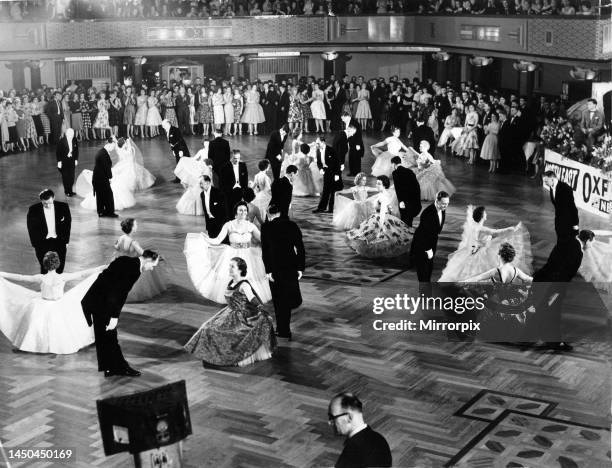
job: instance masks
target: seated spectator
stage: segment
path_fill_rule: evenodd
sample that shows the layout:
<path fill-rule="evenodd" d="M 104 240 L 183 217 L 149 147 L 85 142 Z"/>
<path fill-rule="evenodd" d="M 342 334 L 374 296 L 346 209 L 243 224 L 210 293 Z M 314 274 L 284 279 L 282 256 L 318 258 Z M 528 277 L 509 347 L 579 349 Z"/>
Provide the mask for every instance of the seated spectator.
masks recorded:
<path fill-rule="evenodd" d="M 561 16 L 562 15 L 575 15 L 576 11 L 573 5 L 571 5 L 569 0 L 562 0 Z"/>
<path fill-rule="evenodd" d="M 250 16 L 258 16 L 262 15 L 262 11 L 260 8 L 258 3 L 256 2 L 255 1 L 252 5 L 250 12 Z"/>
<path fill-rule="evenodd" d="M 272 12 L 272 5 L 270 1 L 268 0 L 264 0 L 264 1 L 261 8 L 262 9 L 262 13 L 266 15 L 270 15 Z"/>
<path fill-rule="evenodd" d="M 312 15 L 314 10 L 314 4 L 312 0 L 307 0 L 304 2 L 304 6 L 303 11 L 304 15 Z"/>
<path fill-rule="evenodd" d="M 387 12 L 387 0 L 377 0 L 376 5 L 377 8 L 376 13 L 379 14 L 386 14 Z"/>
<path fill-rule="evenodd" d="M 590 1 L 586 0 L 583 0 L 580 5 L 580 12 L 577 14 L 584 15 L 594 15 L 595 13 Z"/>
<path fill-rule="evenodd" d="M 487 4 L 484 8 L 483 10 L 483 14 L 488 15 L 494 15 L 500 13 L 500 8 L 497 7 L 494 0 L 487 0 Z"/>

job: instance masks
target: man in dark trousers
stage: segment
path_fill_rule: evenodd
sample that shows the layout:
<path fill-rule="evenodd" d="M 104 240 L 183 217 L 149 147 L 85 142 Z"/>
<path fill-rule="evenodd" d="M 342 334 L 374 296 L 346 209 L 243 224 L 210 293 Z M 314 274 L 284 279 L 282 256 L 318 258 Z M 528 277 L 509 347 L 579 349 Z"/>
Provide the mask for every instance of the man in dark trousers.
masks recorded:
<path fill-rule="evenodd" d="M 201 185 L 203 190 L 200 196 L 201 198 L 206 224 L 206 229 L 210 238 L 214 238 L 218 236 L 227 218 L 227 213 L 224 196 L 220 189 L 212 186 L 212 180 L 208 175 L 204 175 Z"/>
<path fill-rule="evenodd" d="M 330 402 L 328 409 L 328 419 L 333 428 L 336 435 L 346 436 L 343 450 L 335 464 L 335 468 L 380 467 L 392 467 L 392 455 L 388 444 L 385 438 L 366 424 L 363 417 L 363 404 L 355 394 L 345 392 L 334 396 Z"/>
<path fill-rule="evenodd" d="M 235 149 L 233 152 L 231 161 L 222 167 L 220 171 L 219 178 L 220 185 L 219 187 L 225 196 L 227 212 L 228 216 L 230 216 L 236 203 L 242 199 L 244 190 L 248 188 L 248 171 L 246 163 L 242 162 L 240 150 Z"/>
<path fill-rule="evenodd" d="M 176 97 L 175 102 L 176 113 L 178 126 L 182 135 L 189 135 L 191 131 L 189 123 L 189 99 L 186 93 L 184 86 L 180 86 L 178 94 Z"/>
<path fill-rule="evenodd" d="M 354 135 L 355 131 L 355 127 L 349 126 L 339 132 L 335 137 L 333 143 L 333 150 L 337 157 L 341 167 L 341 170 L 343 170 L 345 166 L 346 157 L 349 151 L 349 138 Z"/>
<path fill-rule="evenodd" d="M 544 185 L 548 188 L 549 195 L 555 209 L 555 230 L 558 241 L 565 238 L 571 238 L 575 237 L 579 223 L 578 211 L 575 202 L 572 188 L 567 184 L 559 180 L 557 175 L 554 171 L 550 170 L 544 173 L 543 178 Z"/>
<path fill-rule="evenodd" d="M 279 89 L 280 94 L 278 108 L 277 121 L 279 125 L 283 126 L 287 124 L 289 107 L 290 105 L 290 95 L 288 90 L 286 86 L 280 84 Z M 306 122 L 304 125 L 306 126 Z"/>
<path fill-rule="evenodd" d="M 435 202 L 427 207 L 421 214 L 419 225 L 415 232 L 411 246 L 410 255 L 412 263 L 416 266 L 418 281 L 421 283 L 429 283 L 431 279 L 433 267 L 433 260 L 437 247 L 438 237 L 443 227 L 445 220 L 445 211 L 448 206 L 450 201 L 450 197 L 448 193 L 443 190 L 437 193 Z"/>
<path fill-rule="evenodd" d="M 68 128 L 56 147 L 56 156 L 58 169 L 62 177 L 62 181 L 64 188 L 65 195 L 71 197 L 75 195 L 73 188 L 75 177 L 75 168 L 78 164 L 78 160 L 79 152 L 77 140 L 74 136 L 74 131 L 72 128 Z"/>
<path fill-rule="evenodd" d="M 278 179 L 280 176 L 280 171 L 282 163 L 284 146 L 286 142 L 288 133 L 288 129 L 287 125 L 283 125 L 279 130 L 275 130 L 271 133 L 269 141 L 267 146 L 265 158 L 270 162 L 271 167 L 274 179 Z"/>
<path fill-rule="evenodd" d="M 399 206 L 400 216 L 403 222 L 412 228 L 413 219 L 420 213 L 422 208 L 421 201 L 421 196 L 420 185 L 413 171 L 403 166 L 400 156 L 394 156 L 391 160 L 393 171 L 392 175 Z"/>
<path fill-rule="evenodd" d="M 266 131 L 270 132 L 277 128 L 278 128 L 278 114 L 280 97 L 273 84 L 270 84 L 268 92 L 266 94 L 266 100 L 268 104 L 269 116 L 269 121 L 266 117 Z"/>
<path fill-rule="evenodd" d="M 288 218 L 292 198 L 293 188 L 293 182 L 298 171 L 298 168 L 294 165 L 290 165 L 286 167 L 285 176 L 284 176 L 274 180 L 271 186 L 271 199 L 270 204 L 276 205 L 280 211 L 281 217 Z"/>
<path fill-rule="evenodd" d="M 278 206 L 272 203 L 268 210 L 268 222 L 264 223 L 261 229 L 262 255 L 266 272 L 270 285 L 276 318 L 277 336 L 292 340 L 292 334 L 290 325 L 291 317 L 291 310 L 301 306 L 302 298 L 299 283 L 305 268 L 305 251 L 302 239 L 302 234 L 297 224 L 287 218 L 282 217 Z"/>
<path fill-rule="evenodd" d="M 183 138 L 180 130 L 176 127 L 172 126 L 168 120 L 162 120 L 162 126 L 165 131 L 167 139 L 170 145 L 171 150 L 175 158 L 177 165 L 181 157 L 190 157 L 190 153 L 187 145 Z M 176 176 L 173 183 L 179 183 L 180 179 Z"/>
<path fill-rule="evenodd" d="M 319 137 L 317 143 L 316 157 L 317 165 L 323 176 L 323 189 L 318 207 L 312 213 L 319 213 L 324 212 L 333 213 L 335 194 L 336 190 L 341 190 L 343 186 L 341 175 L 341 168 L 340 163 L 332 147 L 326 145 L 324 137 Z"/>
<path fill-rule="evenodd" d="M 361 160 L 364 154 L 364 146 L 361 126 L 356 119 L 352 118 L 350 113 L 344 112 L 341 118 L 345 129 L 351 126 L 355 129 L 354 133 L 348 139 L 348 144 L 349 148 L 348 152 L 349 176 L 356 176 L 361 170 Z"/>
<path fill-rule="evenodd" d="M 215 128 L 213 131 L 214 138 L 210 141 L 209 145 L 208 158 L 212 160 L 213 176 L 218 180 L 213 180 L 215 186 L 219 187 L 219 175 L 221 168 L 230 162 L 231 154 L 230 145 L 228 141 L 222 138 L 222 130 Z"/>
<path fill-rule="evenodd" d="M 543 339 L 544 343 L 541 347 L 558 351 L 572 351 L 572 346 L 562 340 L 561 325 L 562 307 L 569 283 L 577 273 L 582 261 L 583 253 L 586 243 L 594 238 L 594 232 L 583 229 L 577 236 L 561 238 L 551 252 L 545 265 L 534 273 L 530 300 L 532 304 L 529 310 L 536 313 L 533 321 L 535 325 L 535 338 Z"/>
<path fill-rule="evenodd" d="M 48 188 L 39 193 L 40 202 L 30 206 L 27 215 L 27 227 L 30 240 L 40 265 L 42 274 L 47 272 L 43 264 L 43 259 L 45 254 L 50 251 L 57 252 L 60 260 L 60 266 L 56 269 L 57 273 L 62 273 L 64 269 L 67 248 L 66 247 L 70 240 L 71 226 L 71 213 L 67 203 L 54 201 L 54 192 Z"/>
<path fill-rule="evenodd" d="M 60 92 L 56 91 L 54 94 L 54 99 L 49 102 L 46 107 L 46 113 L 49 118 L 50 123 L 51 137 L 50 139 L 52 143 L 57 144 L 61 137 L 62 130 L 62 126 L 64 115 L 61 100 L 62 96 Z"/>
<path fill-rule="evenodd" d="M 109 137 L 106 144 L 96 153 L 92 179 L 93 192 L 96 198 L 97 210 L 99 217 L 119 217 L 115 213 L 114 199 L 110 181 L 112 178 L 112 161 L 109 153 L 115 149 L 116 144 L 113 138 Z"/>
<path fill-rule="evenodd" d="M 134 377 L 142 374 L 131 368 L 124 357 L 118 342 L 116 329 L 121 311 L 129 292 L 143 271 L 150 271 L 158 264 L 159 260 L 158 254 L 150 250 L 145 250 L 140 257 L 133 257 L 121 256 L 112 261 L 107 268 L 100 273 L 81 301 L 82 308 L 88 325 L 94 327 L 94 331 L 98 365 L 98 371 L 103 371 L 106 377 L 117 375 Z"/>

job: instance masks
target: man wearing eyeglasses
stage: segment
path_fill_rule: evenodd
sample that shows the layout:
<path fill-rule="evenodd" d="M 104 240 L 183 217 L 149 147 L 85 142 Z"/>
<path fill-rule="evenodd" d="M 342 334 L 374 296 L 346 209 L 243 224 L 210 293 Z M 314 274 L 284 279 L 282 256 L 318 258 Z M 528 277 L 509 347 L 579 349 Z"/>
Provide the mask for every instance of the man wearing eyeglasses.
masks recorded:
<path fill-rule="evenodd" d="M 346 436 L 343 450 L 334 467 L 336 468 L 392 467 L 392 457 L 388 443 L 382 435 L 374 431 L 363 420 L 363 406 L 360 400 L 354 395 L 350 393 L 341 393 L 332 398 L 328 410 L 328 423 L 333 426 L 334 434 Z"/>

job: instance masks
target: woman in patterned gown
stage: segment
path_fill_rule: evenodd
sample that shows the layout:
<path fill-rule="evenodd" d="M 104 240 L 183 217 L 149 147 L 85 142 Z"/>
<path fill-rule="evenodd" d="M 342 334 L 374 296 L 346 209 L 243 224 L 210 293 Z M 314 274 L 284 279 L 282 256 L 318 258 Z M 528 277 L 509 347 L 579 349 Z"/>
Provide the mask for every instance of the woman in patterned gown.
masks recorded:
<path fill-rule="evenodd" d="M 102 139 L 106 137 L 106 130 L 110 130 L 108 108 L 109 110 L 109 104 L 107 100 L 104 92 L 101 92 L 99 100 L 97 102 L 97 106 L 98 112 L 95 121 L 93 125 L 93 131 L 94 139 L 96 139 L 96 129 L 100 130 L 99 138 Z"/>
<path fill-rule="evenodd" d="M 420 154 L 416 159 L 416 169 L 415 174 L 420 186 L 422 200 L 435 200 L 436 194 L 440 191 L 446 191 L 450 195 L 454 194 L 456 190 L 453 184 L 446 178 L 441 166 L 440 160 L 435 160 L 432 155 L 428 152 L 429 148 L 429 142 L 422 140 L 419 145 Z"/>
<path fill-rule="evenodd" d="M 522 223 L 502 229 L 491 229 L 484 225 L 487 219 L 487 214 L 484 206 L 474 207 L 469 204 L 466 214 L 466 220 L 464 224 L 461 241 L 456 251 L 450 254 L 446 265 L 439 280 L 441 282 L 457 282 L 493 268 L 497 265 L 499 248 L 504 243 L 510 243 L 515 248 L 514 264 L 523 271 L 528 273 L 532 272 L 532 253 L 529 233 Z"/>
<path fill-rule="evenodd" d="M 394 199 L 394 190 L 389 190 L 391 180 L 386 176 L 382 175 L 377 178 L 377 188 L 379 192 L 377 201 L 378 213 L 374 213 L 357 228 L 347 232 L 346 237 L 348 245 L 360 255 L 369 258 L 394 257 L 406 253 L 410 250 L 411 236 L 407 225 L 397 217 L 398 213 L 392 209 L 398 203 Z"/>
<path fill-rule="evenodd" d="M 230 133 L 242 135 L 242 128 L 241 119 L 244 107 L 244 101 L 242 96 L 238 87 L 236 87 L 233 92 L 232 105 L 234 110 L 233 127 L 232 131 Z"/>
<path fill-rule="evenodd" d="M 232 258 L 237 256 L 244 259 L 249 269 L 249 282 L 256 293 L 264 303 L 271 300 L 271 293 L 262 258 L 261 248 L 251 244 L 253 240 L 260 241 L 260 233 L 256 226 L 247 220 L 248 212 L 247 202 L 241 201 L 234 208 L 234 220 L 225 223 L 219 235 L 215 238 L 210 238 L 204 233 L 199 234 L 191 233 L 187 234 L 184 253 L 187 261 L 188 273 L 195 288 L 202 296 L 219 303 L 226 303 L 227 299 L 224 295 L 225 288 L 229 280 L 229 265 Z M 221 243 L 228 236 L 230 245 Z"/>
<path fill-rule="evenodd" d="M 198 121 L 202 124 L 203 130 L 203 137 L 206 138 L 209 134 L 210 126 L 213 122 L 212 110 L 210 97 L 208 93 L 205 88 L 201 88 L 199 99 L 198 116 Z"/>
<path fill-rule="evenodd" d="M 159 133 L 159 126 L 161 125 L 162 121 L 160 112 L 158 108 L 159 102 L 155 90 L 151 90 L 149 97 L 147 99 L 147 105 L 148 107 L 146 119 L 146 125 L 149 129 L 149 135 L 151 138 L 156 137 Z"/>
<path fill-rule="evenodd" d="M 291 91 L 289 98 L 289 107 L 288 116 L 287 123 L 288 121 L 290 131 L 293 131 L 295 129 L 299 129 L 302 125 L 303 118 L 297 88 L 294 87 Z"/>
<path fill-rule="evenodd" d="M 276 345 L 273 323 L 270 317 L 263 307 L 262 303 L 249 281 L 245 279 L 248 273 L 247 264 L 241 257 L 234 257 L 230 259 L 228 271 L 229 281 L 225 286 L 224 297 L 228 305 L 204 323 L 198 331 L 193 335 L 185 346 L 186 350 L 202 360 L 204 365 L 223 366 L 244 366 L 252 364 L 257 361 L 269 359 L 272 355 Z"/>
<path fill-rule="evenodd" d="M 23 351 L 39 353 L 72 354 L 94 342 L 93 328 L 88 326 L 81 307 L 81 300 L 96 279 L 103 266 L 74 273 L 59 273 L 55 270 L 59 267 L 59 255 L 55 252 L 48 252 L 44 255 L 43 264 L 48 271 L 46 274 L 23 275 L 0 272 L 0 330 L 11 342 L 15 347 Z M 35 292 L 6 280 L 31 283 L 40 286 L 40 292 Z M 65 282 L 83 279 L 68 292 L 64 292 Z"/>

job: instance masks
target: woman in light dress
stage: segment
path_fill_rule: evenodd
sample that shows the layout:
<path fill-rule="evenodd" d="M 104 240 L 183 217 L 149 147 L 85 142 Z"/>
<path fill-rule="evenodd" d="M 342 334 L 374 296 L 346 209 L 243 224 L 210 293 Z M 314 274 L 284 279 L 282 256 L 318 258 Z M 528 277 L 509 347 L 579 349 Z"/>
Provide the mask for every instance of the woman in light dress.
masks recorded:
<path fill-rule="evenodd" d="M 72 354 L 94 342 L 93 328 L 88 326 L 81 307 L 81 300 L 96 279 L 103 266 L 74 273 L 59 273 L 55 270 L 60 266 L 59 255 L 55 252 L 47 252 L 43 258 L 43 266 L 49 271 L 45 274 L 23 275 L 0 272 L 0 330 L 11 342 L 15 347 L 23 351 L 39 353 Z M 40 292 L 36 292 L 6 280 L 31 283 L 40 287 Z M 84 279 L 64 294 L 65 282 Z"/>
<path fill-rule="evenodd" d="M 148 109 L 146 91 L 144 88 L 142 88 L 139 95 L 136 99 L 136 103 L 137 107 L 136 114 L 134 118 L 134 126 L 139 128 L 139 134 L 142 139 L 146 136 L 145 128 Z"/>
<path fill-rule="evenodd" d="M 367 177 L 365 173 L 359 172 L 355 178 L 353 187 L 335 193 L 335 199 L 333 217 L 333 224 L 337 229 L 345 231 L 357 228 L 359 225 L 375 212 L 374 203 L 369 202 L 368 198 L 377 191 L 367 186 Z"/>
<path fill-rule="evenodd" d="M 397 206 L 395 191 L 390 189 L 390 180 L 386 175 L 377 177 L 377 189 L 380 193 L 375 199 L 377 213 L 370 215 L 358 228 L 348 231 L 346 235 L 347 244 L 360 255 L 369 258 L 381 258 L 394 257 L 406 253 L 410 250 L 411 236 L 407 225 L 397 217 L 399 213 L 393 208 Z"/>
<path fill-rule="evenodd" d="M 529 233 L 522 223 L 502 229 L 492 229 L 485 226 L 487 214 L 484 206 L 474 207 L 469 204 L 466 214 L 466 220 L 463 227 L 462 237 L 457 250 L 449 255 L 447 264 L 439 280 L 441 282 L 458 282 L 494 268 L 498 262 L 498 253 L 500 246 L 504 243 L 510 243 L 515 248 L 514 264 L 526 273 L 532 273 L 532 253 Z"/>
<path fill-rule="evenodd" d="M 249 135 L 258 135 L 257 126 L 259 124 L 265 122 L 265 117 L 262 106 L 260 104 L 260 97 L 259 93 L 256 89 L 255 86 L 249 85 L 245 94 L 246 102 L 244 112 L 242 116 L 241 122 L 247 124 Z"/>
<path fill-rule="evenodd" d="M 319 196 L 323 189 L 323 176 L 322 172 L 319 168 L 317 163 L 316 156 L 317 149 L 321 142 L 321 138 L 317 137 L 314 142 L 313 142 L 308 145 L 310 149 L 308 154 L 311 161 L 312 161 L 309 166 L 313 182 L 315 189 L 315 196 Z"/>
<path fill-rule="evenodd" d="M 213 116 L 214 126 L 216 130 L 222 131 L 222 127 L 225 121 L 224 102 L 224 98 L 222 92 L 223 91 L 221 87 L 218 87 L 215 92 L 212 96 L 211 101 L 213 109 Z"/>
<path fill-rule="evenodd" d="M 392 135 L 384 140 L 370 147 L 370 148 L 376 159 L 372 167 L 371 175 L 376 176 L 384 175 L 390 177 L 393 171 L 393 167 L 390 160 L 395 156 L 399 156 L 406 162 L 406 156 L 402 154 L 402 150 L 407 153 L 411 151 L 400 141 L 400 127 L 392 126 Z M 381 150 L 382 147 L 387 147 L 386 151 Z"/>
<path fill-rule="evenodd" d="M 469 157 L 468 164 L 472 165 L 476 162 L 477 150 L 479 148 L 477 132 L 479 117 L 474 105 L 470 103 L 467 107 L 467 109 L 463 131 L 458 139 L 456 139 L 452 146 L 452 150 L 460 156 Z"/>
<path fill-rule="evenodd" d="M 234 116 L 233 97 L 232 92 L 230 86 L 226 87 L 223 95 L 224 111 L 224 135 L 228 136 L 232 134 L 232 128 L 234 121 Z"/>
<path fill-rule="evenodd" d="M 252 364 L 257 361 L 265 360 L 270 358 L 276 346 L 276 341 L 273 323 L 251 283 L 246 279 L 250 272 L 246 261 L 238 256 L 230 259 L 228 267 L 228 281 L 223 287 L 224 303 L 229 304 L 205 322 L 184 347 L 190 353 L 203 360 L 203 365 L 222 366 L 244 366 Z"/>
<path fill-rule="evenodd" d="M 109 102 L 106 99 L 105 93 L 101 92 L 99 98 L 97 102 L 97 106 L 98 112 L 95 121 L 93 125 L 93 130 L 94 139 L 96 139 L 96 129 L 100 130 L 99 136 L 100 140 L 106 138 L 106 130 L 111 131 L 109 120 L 108 110 L 110 106 Z"/>
<path fill-rule="evenodd" d="M 451 196 L 456 190 L 453 184 L 446 178 L 441 166 L 440 160 L 435 160 L 429 152 L 429 142 L 422 140 L 419 146 L 420 153 L 416 161 L 416 169 L 415 174 L 420 186 L 422 200 L 435 200 L 436 194 L 440 191 L 445 191 Z"/>
<path fill-rule="evenodd" d="M 194 157 L 181 157 L 174 172 L 176 177 L 180 179 L 185 191 L 177 203 L 176 208 L 178 213 L 187 215 L 200 216 L 204 214 L 201 197 L 203 176 L 207 176 L 212 178 L 212 161 L 206 157 L 208 156 L 209 141 L 203 141 L 203 148 L 198 151 Z"/>
<path fill-rule="evenodd" d="M 457 133 L 460 135 L 461 120 L 458 114 L 458 110 L 455 108 L 451 108 L 451 114 L 446 117 L 444 123 L 444 128 L 441 135 L 439 140 L 437 146 L 442 148 L 446 146 L 450 139 L 455 139 L 455 134 Z"/>
<path fill-rule="evenodd" d="M 243 195 L 242 199 L 247 203 L 248 213 L 247 218 L 250 222 L 254 224 L 260 229 L 266 219 L 267 213 L 260 210 L 258 206 L 253 203 L 256 196 L 254 191 L 251 187 L 247 187 L 247 188 L 243 190 Z"/>
<path fill-rule="evenodd" d="M 297 86 L 291 89 L 289 96 L 289 105 L 287 121 L 288 122 L 289 130 L 292 132 L 301 127 L 303 120 L 302 109 L 299 96 Z"/>
<path fill-rule="evenodd" d="M 162 121 L 161 115 L 158 108 L 159 101 L 155 94 L 155 90 L 151 90 L 149 96 L 147 100 L 147 105 L 148 107 L 146 119 L 146 125 L 149 129 L 149 135 L 151 138 L 156 137 L 159 133 L 159 126 L 161 125 Z"/>
<path fill-rule="evenodd" d="M 294 161 L 295 159 L 294 165 L 299 169 L 293 181 L 293 196 L 303 197 L 316 196 L 319 192 L 316 186 L 311 169 L 312 161 L 316 164 L 311 155 L 311 149 L 310 145 L 301 142 L 301 134 L 300 138 L 293 142 L 292 147 L 293 151 L 296 151 Z"/>
<path fill-rule="evenodd" d="M 497 114 L 493 113 L 491 116 L 491 122 L 485 126 L 485 130 L 486 136 L 481 149 L 480 157 L 481 159 L 490 161 L 489 173 L 494 173 L 498 168 L 501 157 L 498 144 L 498 133 L 500 127 Z"/>
<path fill-rule="evenodd" d="M 585 243 L 585 247 L 583 251 L 583 259 L 579 271 L 582 277 L 587 281 L 593 283 L 596 288 L 603 290 L 612 295 L 612 231 L 600 230 L 582 230 L 579 235 L 579 239 Z"/>
<path fill-rule="evenodd" d="M 203 296 L 215 302 L 226 303 L 227 299 L 224 294 L 225 289 L 230 279 L 229 274 L 229 267 L 231 259 L 235 257 L 240 257 L 244 259 L 250 273 L 247 278 L 253 289 L 264 304 L 272 298 L 262 258 L 261 248 L 253 245 L 253 240 L 260 242 L 260 233 L 256 226 L 247 220 L 248 208 L 246 202 L 239 202 L 234 209 L 234 220 L 225 223 L 219 235 L 211 240 L 205 233 L 197 234 L 187 234 L 184 253 L 186 257 L 189 276 L 196 290 Z M 230 245 L 222 244 L 223 240 L 229 236 Z"/>
<path fill-rule="evenodd" d="M 368 128 L 368 121 L 372 119 L 371 109 L 369 104 L 370 94 L 364 85 L 363 89 L 360 85 L 357 85 L 357 108 L 355 113 L 355 117 L 358 121 L 364 131 Z"/>
<path fill-rule="evenodd" d="M 258 166 L 259 172 L 254 177 L 252 187 L 256 195 L 252 203 L 259 208 L 261 213 L 267 213 L 267 209 L 271 199 L 271 179 L 269 175 L 270 169 L 270 165 L 269 160 L 265 159 L 258 162 Z"/>
<path fill-rule="evenodd" d="M 195 104 L 195 94 L 194 96 L 191 86 L 186 89 L 187 94 L 189 113 L 189 121 L 191 133 L 193 135 L 195 135 L 195 125 L 198 123 L 197 118 Z"/>
<path fill-rule="evenodd" d="M 164 268 L 159 268 L 143 271 L 129 293 L 127 299 L 128 302 L 141 302 L 157 296 L 167 289 L 168 281 Z M 121 228 L 124 234 L 120 236 L 114 245 L 116 252 L 115 257 L 122 256 L 136 257 L 141 256 L 144 250 L 140 245 L 133 237 L 137 230 L 138 226 L 137 221 L 133 218 L 125 218 L 121 223 Z"/>
<path fill-rule="evenodd" d="M 314 83 L 313 88 L 310 107 L 312 115 L 312 117 L 315 121 L 315 133 L 325 133 L 324 123 L 326 119 L 326 114 L 325 107 L 324 103 L 325 95 L 324 91 L 320 90 L 318 83 Z"/>

